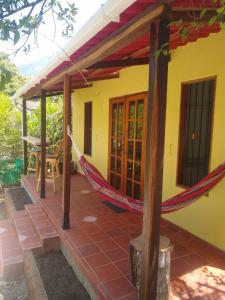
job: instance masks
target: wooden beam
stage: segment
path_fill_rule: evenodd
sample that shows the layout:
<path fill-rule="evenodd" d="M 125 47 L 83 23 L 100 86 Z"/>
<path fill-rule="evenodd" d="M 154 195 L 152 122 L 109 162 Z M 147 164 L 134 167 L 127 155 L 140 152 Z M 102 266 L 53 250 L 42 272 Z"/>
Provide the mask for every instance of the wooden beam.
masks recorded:
<path fill-rule="evenodd" d="M 207 8 L 207 5 L 204 5 L 204 2 L 203 5 L 195 7 L 193 3 L 192 7 L 190 7 L 190 6 L 190 2 L 188 8 L 187 6 L 183 6 L 173 7 L 172 11 L 179 12 L 194 12 L 192 11 L 197 12 L 197 11 L 201 12 L 204 7 L 207 11 L 214 11 L 218 8 L 212 6 L 212 4 L 209 4 Z"/>
<path fill-rule="evenodd" d="M 150 29 L 150 49 L 149 76 L 149 96 L 147 106 L 146 139 L 145 148 L 146 158 L 145 162 L 144 189 L 144 201 L 143 232 L 143 240 L 142 267 L 140 293 L 140 300 L 155 300 L 157 291 L 158 256 L 159 252 L 160 222 L 162 193 L 163 164 L 164 148 L 165 127 L 166 105 L 167 85 L 168 63 L 168 57 L 162 54 L 157 58 L 155 54 L 157 50 L 162 48 L 169 40 L 169 21 L 163 17 L 163 19 L 152 23 Z"/>
<path fill-rule="evenodd" d="M 216 15 L 217 14 L 215 9 L 211 10 L 207 10 L 203 17 L 200 17 L 201 11 L 200 9 L 194 9 L 192 10 L 183 10 L 173 11 L 171 17 L 171 21 L 175 21 L 174 22 L 182 20 L 184 22 L 196 22 L 197 24 L 201 24 L 209 21 L 211 17 Z"/>
<path fill-rule="evenodd" d="M 86 74 L 84 73 L 85 78 L 86 78 L 89 83 L 93 82 L 98 81 L 106 80 L 119 78 L 119 74 L 118 72 L 116 73 L 104 75 L 99 74 L 99 75 L 93 72 L 89 73 L 91 74 Z M 73 78 L 72 77 L 71 88 L 76 88 L 78 86 L 84 85 L 88 85 L 86 81 L 83 78 L 82 82 L 81 80 L 73 80 Z"/>
<path fill-rule="evenodd" d="M 59 91 L 46 91 L 46 98 L 48 97 L 59 96 L 63 94 L 63 91 L 61 90 Z M 41 93 L 38 93 L 38 94 L 32 97 L 24 97 L 25 100 L 36 101 L 38 101 L 40 99 L 41 95 Z"/>
<path fill-rule="evenodd" d="M 71 87 L 70 89 L 71 82 L 71 78 L 67 75 L 65 75 L 64 82 L 64 89 L 63 112 L 63 139 L 64 143 L 63 152 L 63 191 L 62 195 L 63 213 L 62 228 L 65 229 L 69 229 L 70 227 L 70 221 L 69 217 L 70 211 L 70 178 L 71 156 L 71 145 L 72 147 L 71 141 L 67 133 L 67 128 L 71 126 Z"/>
<path fill-rule="evenodd" d="M 44 83 L 42 84 L 42 88 L 47 89 L 58 82 L 62 81 L 64 74 L 71 74 L 80 70 L 85 69 L 94 64 L 102 60 L 116 51 L 126 46 L 132 42 L 136 40 L 148 32 L 149 24 L 158 18 L 165 13 L 167 5 L 165 4 L 153 4 L 147 8 L 144 12 L 135 17 L 130 21 L 95 47 L 78 60 L 55 76 L 49 79 Z"/>
<path fill-rule="evenodd" d="M 130 58 L 136 58 L 144 54 L 149 53 L 149 46 L 150 45 L 146 46 L 136 51 L 129 55 Z"/>
<path fill-rule="evenodd" d="M 26 101 L 27 100 L 23 99 L 23 103 L 22 120 L 23 120 L 22 127 L 22 136 L 27 136 L 27 108 Z M 28 158 L 28 154 L 27 141 L 23 140 L 23 174 L 26 175 L 27 175 Z"/>
<path fill-rule="evenodd" d="M 45 90 L 42 90 L 41 93 L 41 135 L 41 166 L 40 170 L 41 174 L 40 185 L 40 198 L 45 198 L 45 178 L 46 174 L 45 173 L 46 155 L 46 94 Z"/>
<path fill-rule="evenodd" d="M 88 68 L 89 70 L 98 69 L 102 69 L 118 67 L 118 68 L 123 67 L 127 67 L 131 66 L 148 64 L 149 62 L 149 61 L 148 57 L 144 58 L 131 58 L 116 60 L 105 61 L 99 62 L 93 65 Z"/>
<path fill-rule="evenodd" d="M 62 95 L 63 93 L 63 82 L 61 82 L 46 90 L 46 97 Z M 87 77 L 88 82 L 92 82 L 104 80 L 114 79 L 119 78 L 119 73 L 117 72 L 118 73 L 105 75 L 103 76 L 101 75 L 92 77 L 86 76 L 84 77 Z M 78 89 L 92 87 L 92 84 L 88 85 L 84 80 L 73 80 L 71 83 L 71 90 L 76 89 Z M 27 92 L 29 93 L 24 94 L 24 99 L 34 100 L 38 100 L 36 99 L 40 98 L 40 86 L 37 86 L 31 93 Z M 30 95 L 33 94 L 33 96 Z"/>

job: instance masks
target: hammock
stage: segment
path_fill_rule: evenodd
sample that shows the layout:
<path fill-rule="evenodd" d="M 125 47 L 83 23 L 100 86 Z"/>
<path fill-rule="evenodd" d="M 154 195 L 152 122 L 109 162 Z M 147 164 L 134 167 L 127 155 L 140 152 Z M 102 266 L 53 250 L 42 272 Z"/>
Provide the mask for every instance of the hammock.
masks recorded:
<path fill-rule="evenodd" d="M 129 197 L 117 190 L 108 183 L 97 169 L 89 162 L 86 159 L 80 152 L 75 143 L 68 129 L 68 134 L 70 137 L 75 151 L 78 157 L 80 165 L 85 175 L 92 186 L 99 194 L 101 198 L 110 202 L 115 205 L 135 213 L 143 213 L 143 201 Z M 176 211 L 194 202 L 209 191 L 219 182 L 225 177 L 225 163 L 223 163 L 205 177 L 203 179 L 193 186 L 165 201 L 161 205 L 161 213 L 163 214 Z"/>

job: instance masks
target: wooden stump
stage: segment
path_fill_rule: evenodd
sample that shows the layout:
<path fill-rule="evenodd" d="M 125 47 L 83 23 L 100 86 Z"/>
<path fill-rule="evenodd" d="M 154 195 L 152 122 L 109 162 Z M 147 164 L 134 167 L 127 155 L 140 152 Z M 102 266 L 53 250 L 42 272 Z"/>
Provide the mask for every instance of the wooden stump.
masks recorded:
<path fill-rule="evenodd" d="M 157 291 L 157 300 L 168 300 L 169 298 L 170 275 L 170 271 L 171 253 L 172 248 L 169 239 L 161 235 L 160 240 L 160 247 L 158 267 Z M 130 241 L 130 255 L 131 265 L 132 277 L 133 285 L 139 290 L 140 283 L 141 269 L 142 242 L 142 235 Z"/>

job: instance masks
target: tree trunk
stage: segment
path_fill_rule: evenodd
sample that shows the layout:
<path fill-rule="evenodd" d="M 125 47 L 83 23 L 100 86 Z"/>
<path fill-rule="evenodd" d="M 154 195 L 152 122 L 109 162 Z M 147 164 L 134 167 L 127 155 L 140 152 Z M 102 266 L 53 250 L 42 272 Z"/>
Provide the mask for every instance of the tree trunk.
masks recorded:
<path fill-rule="evenodd" d="M 157 300 L 168 300 L 169 298 L 170 275 L 170 271 L 171 253 L 172 248 L 169 239 L 161 235 L 160 240 L 160 246 L 158 266 L 157 285 Z M 132 277 L 133 285 L 139 290 L 140 285 L 141 267 L 141 259 L 142 247 L 143 239 L 141 235 L 130 242 L 130 257 L 131 263 Z"/>

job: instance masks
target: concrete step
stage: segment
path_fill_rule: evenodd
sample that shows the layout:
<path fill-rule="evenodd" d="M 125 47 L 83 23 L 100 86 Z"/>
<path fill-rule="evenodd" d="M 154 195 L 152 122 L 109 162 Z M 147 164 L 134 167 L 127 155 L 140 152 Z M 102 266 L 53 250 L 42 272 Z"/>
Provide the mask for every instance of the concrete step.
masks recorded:
<path fill-rule="evenodd" d="M 59 249 L 59 236 L 54 226 L 41 207 L 36 204 L 25 205 L 25 210 L 17 211 L 12 212 L 10 219 L 0 220 L 0 275 L 5 277 L 16 276 L 23 273 L 23 255 L 25 250 L 31 250 L 37 254 Z"/>
<path fill-rule="evenodd" d="M 42 250 L 42 241 L 39 236 L 37 232 L 27 211 L 23 210 L 24 211 L 18 211 L 14 212 L 12 217 L 14 222 L 18 237 L 22 251 L 28 250 L 28 249 L 32 250 L 36 253 L 40 253 Z"/>
<path fill-rule="evenodd" d="M 25 209 L 29 216 L 33 224 L 38 235 L 42 242 L 43 251 L 47 252 L 47 251 L 60 249 L 59 248 L 59 236 L 54 226 L 47 215 L 46 214 L 41 207 L 37 204 L 31 204 L 25 206 Z"/>
<path fill-rule="evenodd" d="M 1 220 L 0 223 L 0 275 L 5 277 L 14 276 L 21 274 L 23 271 L 23 257 L 20 245 L 15 227 L 13 222 L 10 218 L 5 220 Z"/>

